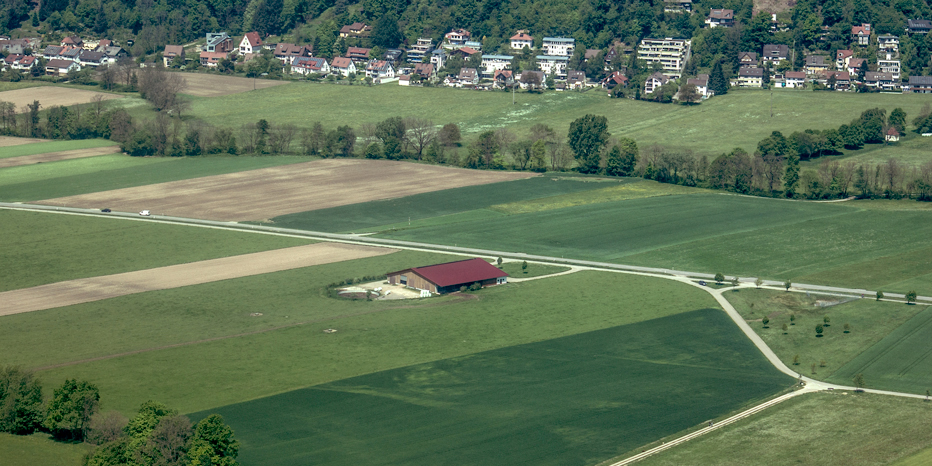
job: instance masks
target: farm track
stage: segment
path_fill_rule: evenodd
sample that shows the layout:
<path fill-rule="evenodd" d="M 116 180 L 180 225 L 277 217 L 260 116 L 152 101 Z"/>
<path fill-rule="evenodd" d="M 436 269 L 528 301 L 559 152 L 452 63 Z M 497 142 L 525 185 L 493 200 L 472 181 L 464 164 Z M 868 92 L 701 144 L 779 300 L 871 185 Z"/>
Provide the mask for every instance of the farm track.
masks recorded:
<path fill-rule="evenodd" d="M 59 161 L 118 153 L 122 152 L 119 146 L 105 146 L 105 147 L 59 151 L 32 155 L 4 158 L 0 158 L 0 168 L 4 168 L 18 166 Z"/>

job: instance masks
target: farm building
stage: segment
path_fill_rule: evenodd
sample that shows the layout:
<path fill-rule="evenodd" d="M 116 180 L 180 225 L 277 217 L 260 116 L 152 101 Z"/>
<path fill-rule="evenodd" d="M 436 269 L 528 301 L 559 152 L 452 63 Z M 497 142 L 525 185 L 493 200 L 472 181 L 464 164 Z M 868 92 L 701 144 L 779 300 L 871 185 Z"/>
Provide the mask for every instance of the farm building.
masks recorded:
<path fill-rule="evenodd" d="M 422 267 L 418 267 L 387 273 L 389 283 L 422 290 L 427 290 L 433 293 L 447 293 L 457 291 L 463 286 L 469 286 L 475 283 L 479 283 L 483 286 L 502 284 L 506 283 L 508 274 L 480 258 L 446 263 Z"/>

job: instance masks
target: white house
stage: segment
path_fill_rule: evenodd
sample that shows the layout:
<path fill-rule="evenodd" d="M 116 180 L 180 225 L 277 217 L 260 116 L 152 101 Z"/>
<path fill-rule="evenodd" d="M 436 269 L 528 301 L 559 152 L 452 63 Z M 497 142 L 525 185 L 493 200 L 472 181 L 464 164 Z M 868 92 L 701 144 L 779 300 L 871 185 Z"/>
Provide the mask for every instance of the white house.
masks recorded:
<path fill-rule="evenodd" d="M 687 84 L 690 84 L 696 86 L 696 91 L 700 94 L 702 99 L 707 99 L 714 95 L 714 92 L 710 91 L 708 87 L 709 75 L 707 74 L 700 74 L 695 78 L 691 78 L 687 80 Z"/>
<path fill-rule="evenodd" d="M 555 37 L 544 37 L 542 45 L 542 51 L 545 56 L 562 56 L 569 57 L 573 55 L 575 48 L 575 39 L 571 38 Z"/>
<path fill-rule="evenodd" d="M 257 53 L 262 45 L 262 42 L 257 32 L 253 31 L 245 34 L 239 45 L 239 54 L 243 55 L 248 54 Z"/>
<path fill-rule="evenodd" d="M 503 70 L 509 67 L 514 56 L 506 55 L 482 55 L 482 59 L 481 63 L 484 75 L 493 76 L 496 71 Z"/>
<path fill-rule="evenodd" d="M 651 94 L 657 89 L 661 87 L 665 84 L 669 82 L 669 78 L 663 74 L 659 72 L 655 72 L 645 80 L 645 94 Z"/>
<path fill-rule="evenodd" d="M 330 66 L 324 58 L 308 57 L 298 57 L 291 63 L 291 73 L 306 75 L 313 74 L 321 74 L 325 75 L 330 73 Z"/>
<path fill-rule="evenodd" d="M 330 65 L 331 72 L 340 74 L 345 77 L 352 73 L 356 74 L 357 69 L 352 59 L 345 57 L 335 57 L 332 61 Z"/>
<path fill-rule="evenodd" d="M 522 50 L 525 46 L 532 50 L 533 46 L 533 37 L 528 34 L 526 30 L 519 30 L 515 35 L 510 38 L 510 47 L 515 50 Z"/>
<path fill-rule="evenodd" d="M 789 71 L 785 73 L 784 87 L 789 88 L 799 88 L 804 87 L 806 80 L 806 72 L 793 72 Z"/>
<path fill-rule="evenodd" d="M 539 68 L 548 76 L 552 74 L 558 77 L 565 77 L 569 57 L 565 56 L 560 56 L 540 55 L 536 57 Z"/>
<path fill-rule="evenodd" d="M 900 60 L 895 60 L 891 58 L 891 53 L 886 54 L 886 59 L 878 59 L 877 63 L 878 67 L 878 71 L 887 73 L 891 74 L 894 80 L 900 80 Z"/>
<path fill-rule="evenodd" d="M 391 64 L 384 60 L 373 60 L 368 63 L 365 73 L 367 77 L 377 80 L 395 77 L 395 71 Z"/>

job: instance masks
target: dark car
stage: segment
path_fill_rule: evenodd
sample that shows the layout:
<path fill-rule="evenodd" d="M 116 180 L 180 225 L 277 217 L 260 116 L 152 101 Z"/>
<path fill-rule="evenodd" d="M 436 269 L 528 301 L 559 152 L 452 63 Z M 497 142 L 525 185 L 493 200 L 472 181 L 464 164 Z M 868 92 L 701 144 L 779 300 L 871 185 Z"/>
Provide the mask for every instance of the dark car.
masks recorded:
<path fill-rule="evenodd" d="M 103 208 L 105 209 L 101 209 L 101 212 L 108 213 L 112 212 L 110 208 Z"/>
<path fill-rule="evenodd" d="M 701 280 L 697 283 L 702 286 L 706 286 L 706 282 L 702 280 Z"/>

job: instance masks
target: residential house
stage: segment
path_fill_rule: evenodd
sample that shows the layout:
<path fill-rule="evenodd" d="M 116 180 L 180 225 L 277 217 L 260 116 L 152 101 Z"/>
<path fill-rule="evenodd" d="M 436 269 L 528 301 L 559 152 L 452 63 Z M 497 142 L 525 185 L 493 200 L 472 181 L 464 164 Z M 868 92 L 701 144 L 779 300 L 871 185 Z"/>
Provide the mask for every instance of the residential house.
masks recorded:
<path fill-rule="evenodd" d="M 395 78 L 395 72 L 392 64 L 384 60 L 371 60 L 368 64 L 365 72 L 367 77 L 371 78 L 375 81 L 380 81 L 383 79 Z"/>
<path fill-rule="evenodd" d="M 179 45 L 166 45 L 163 54 L 163 65 L 167 67 L 170 66 L 175 59 L 178 58 L 183 62 L 185 57 L 185 51 L 183 46 Z"/>
<path fill-rule="evenodd" d="M 583 89 L 586 85 L 586 75 L 584 71 L 576 70 L 567 71 L 566 85 L 568 89 Z"/>
<path fill-rule="evenodd" d="M 495 71 L 503 70 L 509 67 L 514 57 L 509 55 L 482 55 L 482 59 L 481 63 L 482 67 L 482 74 L 486 76 L 494 76 Z"/>
<path fill-rule="evenodd" d="M 896 54 L 898 53 L 899 39 L 896 35 L 880 35 L 877 37 L 878 41 L 878 50 L 889 53 Z"/>
<path fill-rule="evenodd" d="M 871 24 L 867 23 L 864 23 L 859 26 L 853 26 L 851 30 L 851 41 L 856 44 L 860 46 L 866 46 L 870 44 Z"/>
<path fill-rule="evenodd" d="M 482 46 L 481 42 L 475 41 L 466 41 L 463 46 L 463 47 L 467 47 L 472 49 L 478 52 L 481 52 L 482 48 Z"/>
<path fill-rule="evenodd" d="M 104 53 L 92 51 L 81 49 L 78 56 L 78 61 L 82 67 L 93 67 L 95 68 L 102 65 L 106 63 L 106 57 Z"/>
<path fill-rule="evenodd" d="M 600 82 L 601 87 L 609 90 L 613 89 L 617 86 L 626 87 L 628 84 L 628 78 L 620 71 L 615 71 L 609 75 Z"/>
<path fill-rule="evenodd" d="M 304 75 L 317 74 L 326 75 L 330 73 L 330 66 L 324 58 L 310 57 L 296 57 L 291 65 L 291 73 Z"/>
<path fill-rule="evenodd" d="M 766 44 L 763 48 L 762 56 L 761 57 L 764 62 L 768 62 L 771 64 L 778 64 L 778 63 L 789 59 L 789 49 L 787 45 L 781 44 Z"/>
<path fill-rule="evenodd" d="M 757 53 L 753 52 L 739 52 L 738 57 L 738 61 L 739 67 L 756 67 L 758 64 L 758 60 Z"/>
<path fill-rule="evenodd" d="M 350 73 L 354 74 L 358 71 L 352 59 L 345 57 L 334 57 L 330 65 L 330 69 L 332 73 L 340 74 L 345 77 L 348 77 Z"/>
<path fill-rule="evenodd" d="M 69 47 L 65 47 L 60 53 L 58 58 L 69 60 L 77 62 L 79 61 L 80 54 L 83 50 L 83 48 Z"/>
<path fill-rule="evenodd" d="M 602 51 L 598 49 L 586 49 L 584 53 L 584 61 L 587 63 L 591 60 L 597 57 L 599 53 L 603 52 Z"/>
<path fill-rule="evenodd" d="M 831 70 L 823 72 L 823 77 L 820 82 L 831 87 L 835 90 L 840 91 L 845 91 L 850 89 L 851 81 L 850 73 L 846 71 L 834 71 Z M 832 86 L 832 78 L 834 78 L 834 83 Z"/>
<path fill-rule="evenodd" d="M 63 47 L 72 47 L 83 48 L 84 42 L 80 37 L 76 36 L 68 36 L 63 38 L 60 44 Z"/>
<path fill-rule="evenodd" d="M 470 32 L 464 29 L 458 28 L 454 28 L 444 36 L 444 45 L 450 48 L 456 48 L 465 45 L 466 41 L 470 41 Z"/>
<path fill-rule="evenodd" d="M 75 61 L 62 59 L 53 59 L 48 61 L 45 68 L 47 75 L 58 76 L 65 75 L 73 71 L 80 71 L 81 67 L 79 63 Z"/>
<path fill-rule="evenodd" d="M 560 56 L 569 57 L 573 55 L 575 48 L 575 39 L 571 38 L 557 37 L 544 37 L 543 40 L 541 49 L 544 56 Z"/>
<path fill-rule="evenodd" d="M 221 32 L 219 33 L 207 33 L 206 38 L 207 42 L 203 49 L 203 51 L 210 53 L 222 52 L 223 53 L 230 53 L 233 49 L 233 39 L 225 32 Z"/>
<path fill-rule="evenodd" d="M 499 70 L 494 73 L 493 80 L 495 87 L 506 88 L 512 86 L 514 83 L 513 72 L 510 70 Z"/>
<path fill-rule="evenodd" d="M 566 77 L 566 68 L 570 57 L 563 56 L 537 55 L 536 58 L 539 69 L 547 75 L 553 75 L 557 77 Z"/>
<path fill-rule="evenodd" d="M 525 47 L 531 49 L 534 47 L 533 42 L 533 37 L 526 33 L 529 31 L 523 30 L 518 30 L 516 34 L 510 38 L 510 47 L 514 50 L 521 50 Z"/>
<path fill-rule="evenodd" d="M 895 81 L 891 73 L 877 72 L 869 72 L 865 73 L 864 84 L 868 87 L 888 91 L 898 90 L 900 88 L 899 83 Z"/>
<path fill-rule="evenodd" d="M 853 58 L 853 50 L 837 50 L 836 53 L 835 68 L 838 70 L 846 70 L 849 62 L 851 58 Z"/>
<path fill-rule="evenodd" d="M 102 49 L 113 46 L 113 42 L 109 39 L 102 39 L 98 41 L 92 48 L 87 48 L 90 42 L 86 42 L 84 48 L 94 51 L 103 51 Z"/>
<path fill-rule="evenodd" d="M 32 68 L 37 62 L 37 58 L 34 56 L 27 56 L 23 55 L 20 59 L 13 67 L 15 69 L 24 70 L 28 70 Z"/>
<path fill-rule="evenodd" d="M 528 70 L 523 71 L 519 79 L 519 86 L 523 89 L 539 89 L 545 86 L 546 77 L 542 71 Z"/>
<path fill-rule="evenodd" d="M 664 0 L 664 11 L 670 13 L 691 12 L 692 0 Z"/>
<path fill-rule="evenodd" d="M 474 86 L 479 83 L 479 72 L 474 68 L 462 68 L 457 76 L 449 75 L 445 81 L 445 84 L 455 87 Z"/>
<path fill-rule="evenodd" d="M 901 77 L 900 74 L 900 60 L 895 60 L 891 58 L 891 54 L 886 54 L 886 59 L 878 59 L 877 63 L 878 67 L 878 71 L 888 73 L 890 73 L 895 81 L 900 81 Z"/>
<path fill-rule="evenodd" d="M 388 49 L 382 54 L 382 59 L 386 60 L 394 65 L 396 65 L 400 62 L 402 57 L 404 53 L 401 49 Z"/>
<path fill-rule="evenodd" d="M 359 61 L 368 62 L 370 57 L 371 48 L 353 47 L 348 47 L 345 57 L 349 58 L 355 61 Z M 401 55 L 399 52 L 399 57 Z"/>
<path fill-rule="evenodd" d="M 730 9 L 711 9 L 709 16 L 706 18 L 705 22 L 710 28 L 719 27 L 734 27 L 734 11 Z"/>
<path fill-rule="evenodd" d="M 847 70 L 852 76 L 857 76 L 862 64 L 866 63 L 866 59 L 860 58 L 851 58 L 848 63 Z"/>
<path fill-rule="evenodd" d="M 910 76 L 907 84 L 902 91 L 905 93 L 915 93 L 932 94 L 932 76 Z"/>
<path fill-rule="evenodd" d="M 414 63 L 419 63 L 423 62 L 425 56 L 427 56 L 433 49 L 433 41 L 429 38 L 419 38 L 414 46 L 407 51 L 407 61 Z"/>
<path fill-rule="evenodd" d="M 605 59 L 605 63 L 607 67 L 617 58 L 621 56 L 625 56 L 634 53 L 634 49 L 630 47 L 625 43 L 619 40 L 615 40 L 611 46 L 606 54 Z"/>
<path fill-rule="evenodd" d="M 371 27 L 363 23 L 359 22 L 355 22 L 352 24 L 343 26 L 339 32 L 339 37 L 343 38 L 352 37 L 367 37 L 371 32 Z"/>
<path fill-rule="evenodd" d="M 410 86 L 411 84 L 411 75 L 402 75 L 398 77 L 398 82 L 399 86 Z"/>
<path fill-rule="evenodd" d="M 446 52 L 442 48 L 438 48 L 431 52 L 430 61 L 435 67 L 435 69 L 439 70 L 443 68 L 446 62 L 447 56 Z"/>
<path fill-rule="evenodd" d="M 243 55 L 257 53 L 262 46 L 262 42 L 258 32 L 252 31 L 254 32 L 247 32 L 243 37 L 239 45 L 239 54 Z"/>
<path fill-rule="evenodd" d="M 909 19 L 907 22 L 907 33 L 914 34 L 927 34 L 932 28 L 932 24 L 929 20 L 917 19 Z"/>
<path fill-rule="evenodd" d="M 468 60 L 473 54 L 480 53 L 479 51 L 475 50 L 470 47 L 463 46 L 459 48 L 455 49 L 451 52 L 451 55 L 457 55 L 464 59 L 464 60 Z"/>
<path fill-rule="evenodd" d="M 106 47 L 98 47 L 98 51 L 104 53 L 106 57 L 107 64 L 113 65 L 121 58 L 128 56 L 127 52 L 118 46 L 108 46 Z"/>
<path fill-rule="evenodd" d="M 299 45 L 288 43 L 277 43 L 273 52 L 273 56 L 287 66 L 294 63 L 295 59 L 305 57 L 311 57 L 313 54 L 313 50 L 311 45 Z"/>
<path fill-rule="evenodd" d="M 805 87 L 806 79 L 807 77 L 805 72 L 797 72 L 789 71 L 784 74 L 783 87 L 788 88 L 801 88 Z"/>
<path fill-rule="evenodd" d="M 60 58 L 60 56 L 65 47 L 59 46 L 48 46 L 41 52 L 41 56 L 46 60 L 50 60 Z"/>
<path fill-rule="evenodd" d="M 670 81 L 670 78 L 660 72 L 656 72 L 651 75 L 645 80 L 645 94 L 650 94 Z"/>
<path fill-rule="evenodd" d="M 737 83 L 737 87 L 755 88 L 759 88 L 763 87 L 763 74 L 765 70 L 763 68 L 753 67 L 741 67 L 738 72 Z"/>
<path fill-rule="evenodd" d="M 18 64 L 21 59 L 25 55 L 19 54 L 10 54 L 3 58 L 4 68 L 14 68 L 15 65 Z"/>
<path fill-rule="evenodd" d="M 899 131 L 895 127 L 891 126 L 885 133 L 885 142 L 898 142 L 900 135 Z"/>
<path fill-rule="evenodd" d="M 423 79 L 428 79 L 436 77 L 436 70 L 433 64 L 429 63 L 420 63 L 415 65 L 413 74 L 420 76 Z"/>
<path fill-rule="evenodd" d="M 229 52 L 201 52 L 199 56 L 200 62 L 201 65 L 207 67 L 217 67 L 220 61 L 229 57 Z"/>
<path fill-rule="evenodd" d="M 824 71 L 829 70 L 829 65 L 827 61 L 825 56 L 819 55 L 810 55 L 806 56 L 805 63 L 805 68 L 806 72 L 810 75 L 815 75 L 820 74 Z"/>
<path fill-rule="evenodd" d="M 687 84 L 690 84 L 696 86 L 696 91 L 700 94 L 702 99 L 707 99 L 714 95 L 714 91 L 708 88 L 709 74 L 700 74 L 695 78 L 691 78 L 687 79 Z"/>
<path fill-rule="evenodd" d="M 649 66 L 658 63 L 662 66 L 664 74 L 674 79 L 678 79 L 686 62 L 689 60 L 691 53 L 691 41 L 684 39 L 675 39 L 671 38 L 657 39 L 645 38 L 641 42 L 638 48 L 637 55 L 639 59 L 646 61 Z"/>

